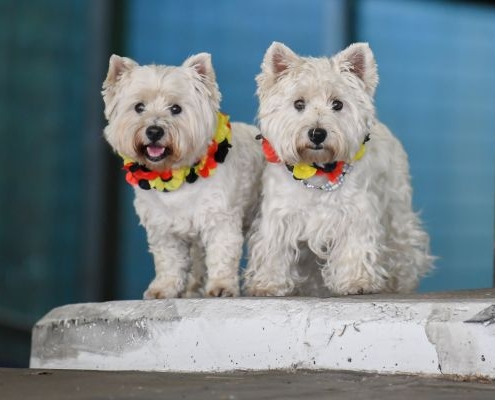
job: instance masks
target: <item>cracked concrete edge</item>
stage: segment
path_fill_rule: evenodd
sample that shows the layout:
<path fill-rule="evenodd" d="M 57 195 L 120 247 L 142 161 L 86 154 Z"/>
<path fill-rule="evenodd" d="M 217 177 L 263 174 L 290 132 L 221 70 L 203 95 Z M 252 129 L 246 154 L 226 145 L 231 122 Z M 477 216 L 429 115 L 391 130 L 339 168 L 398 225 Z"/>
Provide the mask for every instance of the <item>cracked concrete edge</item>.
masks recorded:
<path fill-rule="evenodd" d="M 408 299 L 362 298 L 317 299 L 313 298 L 221 299 L 184 299 L 116 302 L 70 305 L 51 310 L 33 329 L 31 367 L 42 368 L 121 370 L 150 370 L 184 372 L 220 372 L 238 370 L 304 369 L 343 370 L 390 373 L 451 374 L 465 376 L 484 376 L 495 378 L 495 324 L 487 323 L 495 300 L 486 296 L 482 298 L 413 301 Z"/>

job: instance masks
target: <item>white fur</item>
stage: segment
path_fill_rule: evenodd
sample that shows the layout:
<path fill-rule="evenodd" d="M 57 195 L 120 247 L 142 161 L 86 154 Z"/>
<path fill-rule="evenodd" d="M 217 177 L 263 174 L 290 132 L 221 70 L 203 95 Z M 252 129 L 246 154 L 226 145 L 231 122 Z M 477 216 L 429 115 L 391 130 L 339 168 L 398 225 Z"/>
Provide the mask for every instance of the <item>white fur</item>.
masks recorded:
<path fill-rule="evenodd" d="M 267 51 L 258 77 L 259 119 L 262 134 L 268 139 L 283 163 L 268 164 L 264 172 L 261 210 L 254 224 L 249 244 L 249 260 L 245 278 L 245 289 L 248 294 L 262 296 L 350 294 L 388 292 L 409 292 L 415 289 L 419 280 L 431 267 L 433 258 L 429 254 L 429 239 L 411 205 L 412 194 L 407 156 L 399 142 L 384 125 L 376 120 L 373 99 L 378 77 L 373 55 L 367 44 L 355 44 L 331 58 L 300 58 L 283 44 L 275 43 Z M 343 161 L 351 162 L 368 132 L 371 136 L 364 157 L 355 163 L 352 171 L 346 175 L 342 186 L 331 192 L 308 188 L 294 179 L 284 164 Z M 321 150 L 309 149 L 308 129 L 325 128 L 328 134 Z M 302 112 L 294 109 L 294 102 L 302 98 L 307 106 Z M 343 108 L 337 112 L 331 107 L 334 100 L 343 101 Z M 321 177 L 310 179 L 313 184 L 324 184 Z"/>
<path fill-rule="evenodd" d="M 239 123 L 232 123 L 232 146 L 224 163 L 218 165 L 214 175 L 205 179 L 200 177 L 192 185 L 186 182 L 176 191 L 163 193 L 152 189 L 147 191 L 135 186 L 135 207 L 141 223 L 146 229 L 150 250 L 154 258 L 156 276 L 144 294 L 144 298 L 165 298 L 203 294 L 210 296 L 234 296 L 239 294 L 238 271 L 243 241 L 243 232 L 249 228 L 259 195 L 260 176 L 264 163 L 260 148 L 254 137 L 260 132 L 254 127 Z M 105 129 L 105 137 L 116 151 L 137 161 L 154 170 L 162 170 L 192 165 L 205 154 L 216 128 L 220 97 L 209 53 L 202 53 L 191 57 L 178 67 L 150 65 L 140 66 L 132 60 L 114 55 L 110 59 L 109 72 L 103 86 L 105 109 L 108 125 Z M 140 149 L 150 142 L 146 135 L 146 128 L 152 125 L 162 127 L 166 133 L 158 143 L 170 149 L 171 154 L 161 161 L 150 161 Z M 171 107 L 175 104 L 180 105 L 182 112 L 176 115 L 171 114 Z M 134 108 L 137 103 L 145 104 L 143 113 L 137 113 Z"/>

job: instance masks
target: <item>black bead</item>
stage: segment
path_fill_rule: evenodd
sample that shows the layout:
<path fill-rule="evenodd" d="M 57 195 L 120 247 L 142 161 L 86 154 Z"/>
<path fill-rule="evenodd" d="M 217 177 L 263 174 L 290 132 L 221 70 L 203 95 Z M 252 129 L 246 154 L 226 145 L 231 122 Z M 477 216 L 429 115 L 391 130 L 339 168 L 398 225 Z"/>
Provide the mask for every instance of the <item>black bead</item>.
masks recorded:
<path fill-rule="evenodd" d="M 146 190 L 150 190 L 151 187 L 150 186 L 149 181 L 142 179 L 143 180 L 139 180 L 138 184 L 141 189 Z"/>

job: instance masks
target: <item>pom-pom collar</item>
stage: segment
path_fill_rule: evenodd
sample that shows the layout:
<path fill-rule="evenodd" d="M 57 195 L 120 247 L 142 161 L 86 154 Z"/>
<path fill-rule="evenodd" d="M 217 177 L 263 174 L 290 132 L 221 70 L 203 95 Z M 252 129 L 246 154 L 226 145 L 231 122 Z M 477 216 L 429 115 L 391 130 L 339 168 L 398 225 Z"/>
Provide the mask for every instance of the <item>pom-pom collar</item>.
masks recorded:
<path fill-rule="evenodd" d="M 333 191 L 342 185 L 345 175 L 349 173 L 352 169 L 354 162 L 359 161 L 364 155 L 366 151 L 365 143 L 370 140 L 370 135 L 368 132 L 359 149 L 354 156 L 351 162 L 337 161 L 325 164 L 322 166 L 316 164 L 300 163 L 293 165 L 285 164 L 287 168 L 292 174 L 294 179 L 302 181 L 305 186 L 309 188 L 318 189 L 326 191 Z M 261 141 L 262 149 L 265 155 L 266 160 L 271 163 L 281 163 L 280 159 L 267 139 L 260 134 L 256 138 Z M 306 181 L 315 176 L 325 176 L 328 182 L 323 185 L 314 185 Z"/>
<path fill-rule="evenodd" d="M 174 191 L 178 189 L 186 182 L 190 184 L 194 183 L 199 177 L 206 178 L 212 176 L 216 171 L 218 163 L 223 163 L 231 147 L 231 137 L 232 133 L 228 115 L 218 112 L 218 118 L 217 127 L 212 141 L 208 148 L 207 153 L 193 165 L 171 170 L 159 171 L 150 170 L 145 166 L 138 163 L 128 157 L 121 155 L 124 161 L 123 169 L 127 171 L 126 176 L 126 181 L 133 186 L 138 186 L 142 189 L 147 190 L 153 189 L 164 192 Z"/>

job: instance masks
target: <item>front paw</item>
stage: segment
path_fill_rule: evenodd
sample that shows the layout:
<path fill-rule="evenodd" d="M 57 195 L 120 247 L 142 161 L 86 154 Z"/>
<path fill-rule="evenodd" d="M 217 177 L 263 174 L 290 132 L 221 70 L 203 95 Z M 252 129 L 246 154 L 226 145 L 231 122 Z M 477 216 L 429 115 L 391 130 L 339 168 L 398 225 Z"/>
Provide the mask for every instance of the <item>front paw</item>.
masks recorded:
<path fill-rule="evenodd" d="M 373 291 L 368 289 L 368 290 L 362 287 L 358 287 L 354 288 L 351 288 L 340 293 L 337 294 L 344 296 L 350 295 L 348 296 L 359 295 L 366 295 L 378 293 L 378 292 Z"/>
<path fill-rule="evenodd" d="M 205 289 L 207 297 L 234 297 L 239 296 L 239 285 L 237 279 L 233 280 L 229 279 L 216 279 L 214 280 L 210 279 L 207 284 Z"/>
<path fill-rule="evenodd" d="M 267 285 L 254 285 L 247 287 L 245 291 L 247 296 L 262 297 L 275 297 L 275 296 L 279 297 L 288 295 L 292 292 L 293 288 L 282 285 L 276 285 L 271 284 Z"/>
<path fill-rule="evenodd" d="M 334 286 L 332 290 L 333 294 L 342 296 L 363 295 L 378 294 L 386 291 L 382 285 L 364 280 L 360 280 L 353 282 L 349 282 L 336 286 Z"/>
<path fill-rule="evenodd" d="M 144 292 L 143 297 L 145 300 L 158 299 L 175 298 L 180 297 L 182 290 L 180 286 L 180 282 L 176 279 L 170 278 L 155 278 L 150 284 L 147 290 Z"/>

